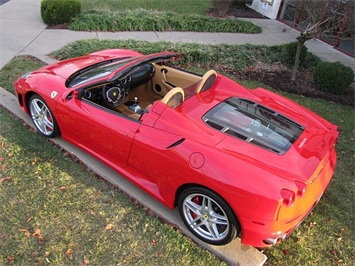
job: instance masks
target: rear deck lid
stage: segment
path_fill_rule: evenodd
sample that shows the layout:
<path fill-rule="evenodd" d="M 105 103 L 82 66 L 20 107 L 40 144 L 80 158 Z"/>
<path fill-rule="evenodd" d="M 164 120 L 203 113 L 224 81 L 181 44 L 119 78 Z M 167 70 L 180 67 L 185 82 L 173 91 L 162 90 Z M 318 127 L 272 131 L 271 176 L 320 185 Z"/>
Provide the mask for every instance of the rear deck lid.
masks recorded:
<path fill-rule="evenodd" d="M 210 126 L 226 134 L 231 136 L 281 155 L 285 153 L 288 150 L 304 131 L 304 127 L 296 122 L 277 112 L 250 100 L 232 97 L 219 104 L 203 116 L 204 122 Z"/>

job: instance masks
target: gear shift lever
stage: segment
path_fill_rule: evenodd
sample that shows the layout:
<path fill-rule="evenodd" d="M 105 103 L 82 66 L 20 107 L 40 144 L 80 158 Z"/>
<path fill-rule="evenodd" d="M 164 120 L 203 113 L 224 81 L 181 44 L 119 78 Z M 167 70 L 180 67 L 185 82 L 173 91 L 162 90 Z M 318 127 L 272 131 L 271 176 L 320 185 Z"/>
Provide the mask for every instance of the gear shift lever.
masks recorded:
<path fill-rule="evenodd" d="M 130 110 L 138 114 L 142 114 L 142 112 L 144 112 L 140 106 L 138 104 L 138 97 L 134 97 L 134 104 L 130 106 L 129 107 Z"/>

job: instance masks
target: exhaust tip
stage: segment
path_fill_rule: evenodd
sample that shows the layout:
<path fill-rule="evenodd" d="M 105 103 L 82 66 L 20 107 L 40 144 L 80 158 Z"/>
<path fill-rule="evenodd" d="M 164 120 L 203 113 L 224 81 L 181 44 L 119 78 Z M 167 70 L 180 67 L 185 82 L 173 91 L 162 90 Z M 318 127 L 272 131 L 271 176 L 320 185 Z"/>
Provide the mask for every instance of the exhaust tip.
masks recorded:
<path fill-rule="evenodd" d="M 278 243 L 279 243 L 285 239 L 287 235 L 284 233 L 276 237 L 272 238 L 267 238 L 263 240 L 263 243 L 266 245 L 274 245 Z"/>

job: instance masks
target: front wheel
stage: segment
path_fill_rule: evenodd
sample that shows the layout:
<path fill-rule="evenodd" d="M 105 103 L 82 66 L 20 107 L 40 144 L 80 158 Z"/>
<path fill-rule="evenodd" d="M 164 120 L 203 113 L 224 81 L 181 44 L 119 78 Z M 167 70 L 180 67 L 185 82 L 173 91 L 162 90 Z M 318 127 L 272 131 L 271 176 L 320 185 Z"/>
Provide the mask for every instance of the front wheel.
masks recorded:
<path fill-rule="evenodd" d="M 228 204 L 217 194 L 207 189 L 199 187 L 192 187 L 183 191 L 179 197 L 178 206 L 181 218 L 192 233 L 200 239 L 210 244 L 217 245 L 223 245 L 228 243 L 234 239 L 239 234 L 240 226 Z"/>
<path fill-rule="evenodd" d="M 29 109 L 31 118 L 35 126 L 40 133 L 42 135 L 49 138 L 55 137 L 59 135 L 59 128 L 57 124 L 56 120 L 50 109 L 47 105 L 43 98 L 38 95 L 34 95 L 30 98 L 29 103 Z"/>

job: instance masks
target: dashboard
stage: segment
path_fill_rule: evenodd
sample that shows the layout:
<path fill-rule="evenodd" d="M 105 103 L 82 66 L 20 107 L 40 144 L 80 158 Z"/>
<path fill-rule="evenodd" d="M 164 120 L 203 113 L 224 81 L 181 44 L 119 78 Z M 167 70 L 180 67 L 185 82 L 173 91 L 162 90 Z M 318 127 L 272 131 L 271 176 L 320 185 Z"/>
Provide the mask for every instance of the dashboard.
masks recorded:
<path fill-rule="evenodd" d="M 151 63 L 147 63 L 135 67 L 127 74 L 103 85 L 102 84 L 97 86 L 92 87 L 85 89 L 83 94 L 83 98 L 98 104 L 107 106 L 107 99 L 105 99 L 105 91 L 112 90 L 110 89 L 115 89 L 122 97 L 126 97 L 131 89 L 139 86 L 151 80 L 154 75 L 155 71 L 154 67 Z"/>

